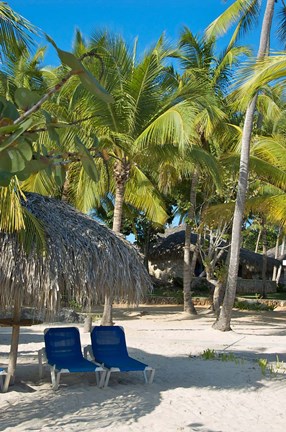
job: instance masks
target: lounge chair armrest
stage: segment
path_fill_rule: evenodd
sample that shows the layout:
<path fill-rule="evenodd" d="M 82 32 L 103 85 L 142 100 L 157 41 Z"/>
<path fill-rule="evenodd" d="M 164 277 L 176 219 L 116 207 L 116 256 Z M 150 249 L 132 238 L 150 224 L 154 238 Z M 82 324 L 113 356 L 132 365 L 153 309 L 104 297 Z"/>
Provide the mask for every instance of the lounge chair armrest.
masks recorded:
<path fill-rule="evenodd" d="M 92 351 L 92 346 L 90 345 L 88 345 L 84 347 L 83 350 L 83 354 L 86 359 L 88 359 L 88 357 L 89 355 L 91 359 L 94 360 L 93 352 Z"/>

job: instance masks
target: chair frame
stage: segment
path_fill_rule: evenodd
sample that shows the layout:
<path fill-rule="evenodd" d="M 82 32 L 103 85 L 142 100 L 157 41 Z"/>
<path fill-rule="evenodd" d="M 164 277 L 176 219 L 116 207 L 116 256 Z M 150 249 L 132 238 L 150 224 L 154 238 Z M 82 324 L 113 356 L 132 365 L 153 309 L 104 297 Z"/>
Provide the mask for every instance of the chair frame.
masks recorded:
<path fill-rule="evenodd" d="M 4 376 L 8 375 L 7 374 L 7 371 L 4 369 L 0 368 L 0 391 L 3 392 L 4 386 Z"/>
<path fill-rule="evenodd" d="M 112 372 L 124 372 L 126 371 L 121 371 L 121 369 L 117 367 L 114 367 L 108 368 L 103 364 L 105 363 L 100 363 L 95 359 L 92 348 L 92 344 L 85 347 L 84 348 L 84 356 L 87 360 L 88 356 L 93 360 L 91 361 L 93 361 L 101 365 L 106 371 L 106 375 L 104 387 L 105 388 L 108 386 L 109 380 Z M 143 372 L 144 380 L 146 384 L 152 384 L 154 377 L 155 373 L 155 369 L 150 366 L 146 366 L 144 370 L 141 372 Z M 124 330 L 120 325 L 120 327 L 124 334 L 125 337 L 125 334 Z M 92 331 L 93 333 L 95 326 L 91 331 L 90 335 L 92 335 Z"/>
<path fill-rule="evenodd" d="M 42 379 L 43 373 L 43 366 L 48 366 L 50 370 L 52 385 L 53 390 L 58 390 L 61 374 L 66 373 L 78 373 L 76 372 L 72 372 L 68 369 L 63 368 L 58 370 L 55 365 L 49 364 L 46 353 L 46 349 L 45 347 L 37 351 L 38 353 L 39 378 Z M 97 386 L 100 388 L 104 387 L 105 382 L 106 378 L 106 369 L 102 367 L 99 363 L 92 361 L 95 367 L 95 373 Z M 48 328 L 44 330 L 44 335 L 50 329 Z M 80 373 L 82 372 L 77 372 Z"/>

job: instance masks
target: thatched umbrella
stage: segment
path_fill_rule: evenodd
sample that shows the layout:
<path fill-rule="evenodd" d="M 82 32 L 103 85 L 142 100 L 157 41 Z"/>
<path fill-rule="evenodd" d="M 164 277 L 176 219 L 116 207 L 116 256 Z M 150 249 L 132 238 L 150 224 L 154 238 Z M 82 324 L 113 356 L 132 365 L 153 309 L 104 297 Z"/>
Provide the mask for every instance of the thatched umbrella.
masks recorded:
<path fill-rule="evenodd" d="M 149 276 L 135 248 L 128 242 L 103 225 L 80 213 L 62 201 L 33 194 L 27 194 L 27 200 L 23 205 L 43 224 L 46 235 L 46 251 L 44 255 L 40 255 L 34 250 L 27 255 L 15 234 L 0 233 L 0 305 L 4 308 L 14 306 L 12 341 L 9 360 L 8 373 L 5 385 L 6 391 L 9 384 L 10 377 L 14 377 L 17 355 L 19 332 L 21 321 L 21 305 L 33 306 L 38 309 L 53 310 L 58 302 L 59 297 L 64 296 L 68 299 L 73 299 L 81 304 L 90 305 L 102 302 L 106 294 L 111 294 L 114 299 L 124 298 L 130 303 L 137 303 L 142 295 L 151 287 Z"/>

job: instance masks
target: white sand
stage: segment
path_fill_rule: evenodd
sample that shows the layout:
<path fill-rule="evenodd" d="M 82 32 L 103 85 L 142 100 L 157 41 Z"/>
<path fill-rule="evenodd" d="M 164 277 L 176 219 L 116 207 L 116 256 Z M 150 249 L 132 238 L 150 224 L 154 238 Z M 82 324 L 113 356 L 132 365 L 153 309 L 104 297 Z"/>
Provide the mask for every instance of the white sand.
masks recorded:
<path fill-rule="evenodd" d="M 43 345 L 43 330 L 47 325 L 23 328 L 20 335 L 19 358 L 16 384 L 5 394 L 0 394 L 0 431 L 66 431 L 165 432 L 188 431 L 211 432 L 281 432 L 286 430 L 286 312 L 277 310 L 272 313 L 235 313 L 232 323 L 233 332 L 221 333 L 210 328 L 214 317 L 205 309 L 201 309 L 198 318 L 187 321 L 176 307 L 152 307 L 144 306 L 135 311 L 116 309 L 115 314 L 115 323 L 124 326 L 130 355 L 156 368 L 154 384 L 144 385 L 142 373 L 112 374 L 108 389 L 97 389 L 93 374 L 79 375 L 71 374 L 62 377 L 59 390 L 55 392 L 51 389 L 49 373 L 45 373 L 42 382 L 38 381 L 37 352 Z M 7 363 L 11 329 L 0 327 L 0 365 Z M 206 349 L 213 349 L 218 352 L 234 353 L 238 361 L 205 360 L 198 356 Z M 267 359 L 276 371 L 263 375 L 258 363 L 258 359 Z M 80 325 L 82 345 L 89 343 L 89 336 Z M 140 317 L 137 311 L 145 310 L 149 313 Z M 285 363 L 278 365 L 276 359 L 277 354 L 280 361 Z"/>

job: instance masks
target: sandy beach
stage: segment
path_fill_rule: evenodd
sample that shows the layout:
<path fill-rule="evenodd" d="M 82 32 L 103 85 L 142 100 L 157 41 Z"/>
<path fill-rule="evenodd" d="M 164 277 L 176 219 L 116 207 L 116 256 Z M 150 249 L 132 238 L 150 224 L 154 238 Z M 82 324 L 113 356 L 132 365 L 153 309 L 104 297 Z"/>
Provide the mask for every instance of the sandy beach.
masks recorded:
<path fill-rule="evenodd" d="M 71 374 L 62 376 L 60 388 L 56 392 L 51 389 L 50 377 L 47 368 L 41 382 L 38 377 L 37 350 L 43 347 L 43 330 L 52 324 L 45 324 L 21 329 L 16 384 L 5 394 L 0 394 L 0 431 L 88 431 L 145 432 L 155 430 L 159 432 L 191 431 L 204 432 L 285 432 L 286 410 L 286 311 L 277 309 L 273 312 L 235 312 L 232 324 L 233 332 L 222 333 L 210 328 L 214 319 L 210 311 L 204 308 L 200 309 L 198 317 L 190 320 L 185 318 L 179 307 L 159 306 L 143 306 L 137 309 L 117 308 L 114 314 L 115 323 L 124 327 L 130 355 L 156 368 L 154 384 L 144 385 L 142 373 L 113 374 L 107 389 L 98 389 L 93 374 Z M 0 366 L 7 364 L 11 330 L 3 326 L 0 330 Z M 223 360 L 206 360 L 200 356 L 205 350 L 213 350 L 218 354 L 224 354 Z M 89 343 L 89 336 L 79 324 L 82 346 Z M 269 365 L 265 372 L 259 361 Z"/>

